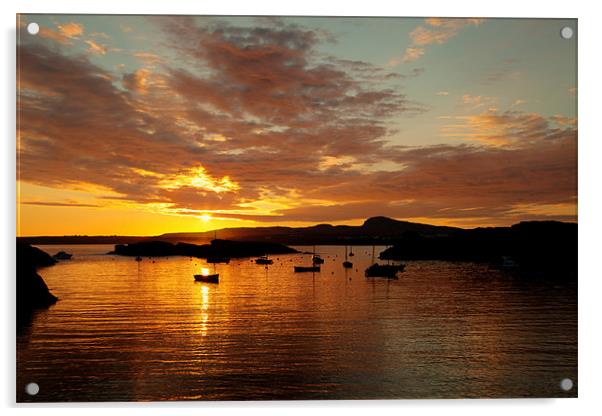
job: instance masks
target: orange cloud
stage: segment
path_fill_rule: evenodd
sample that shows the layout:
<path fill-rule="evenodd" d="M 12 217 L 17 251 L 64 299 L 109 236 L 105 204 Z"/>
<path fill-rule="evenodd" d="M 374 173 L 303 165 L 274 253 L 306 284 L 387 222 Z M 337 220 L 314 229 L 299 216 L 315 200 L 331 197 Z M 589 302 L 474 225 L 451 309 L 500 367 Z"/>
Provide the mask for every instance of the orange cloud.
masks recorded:
<path fill-rule="evenodd" d="M 143 68 L 133 72 L 129 74 L 124 74 L 123 78 L 123 82 L 124 86 L 130 90 L 135 91 L 141 93 L 146 93 L 149 85 L 149 79 L 151 74 L 149 70 Z"/>
<path fill-rule="evenodd" d="M 69 38 L 77 37 L 81 36 L 84 32 L 84 28 L 83 25 L 76 23 L 73 22 L 64 24 L 57 26 L 60 33 L 65 36 Z"/>
<path fill-rule="evenodd" d="M 424 20 L 429 27 L 419 26 L 410 33 L 410 37 L 414 45 L 418 45 L 420 46 L 434 44 L 443 44 L 453 37 L 455 37 L 462 28 L 472 25 L 477 26 L 481 24 L 484 20 L 479 18 L 471 18 L 467 19 L 463 18 L 429 18 Z"/>
<path fill-rule="evenodd" d="M 92 40 L 85 40 L 85 43 L 89 46 L 88 51 L 94 54 L 106 55 L 107 51 L 107 47 L 99 44 Z"/>
<path fill-rule="evenodd" d="M 49 39 L 54 41 L 60 43 L 64 44 L 69 43 L 69 38 L 61 33 L 53 30 L 49 28 L 42 26 L 40 28 L 39 35 L 43 38 Z"/>
<path fill-rule="evenodd" d="M 401 58 L 392 58 L 389 62 L 388 66 L 394 66 L 415 61 L 424 55 L 426 46 L 434 44 L 444 44 L 457 35 L 462 28 L 469 26 L 478 26 L 486 19 L 476 18 L 427 18 L 425 21 L 425 26 L 420 25 L 410 32 L 411 45 L 405 49 L 404 53 Z"/>
<path fill-rule="evenodd" d="M 377 81 L 386 73 L 364 62 L 317 59 L 316 50 L 321 38 L 311 30 L 290 26 L 255 28 L 219 25 L 209 28 L 184 17 L 156 17 L 166 37 L 162 40 L 191 68 L 204 68 L 194 73 L 168 61 L 151 72 L 142 68 L 122 78 L 123 86 L 117 85 L 111 72 L 91 62 L 89 57 L 64 54 L 61 48 L 48 47 L 43 43 L 29 42 L 18 46 L 21 88 L 18 129 L 20 180 L 61 190 L 85 184 L 95 191 L 84 203 L 116 204 L 170 214 L 196 216 L 203 212 L 218 213 L 220 217 L 268 222 L 305 221 L 348 221 L 372 215 L 413 218 L 425 217 L 481 223 L 508 222 L 529 218 L 574 219 L 571 209 L 576 200 L 576 128 L 567 120 L 518 111 L 492 112 L 453 118 L 441 133 L 446 137 L 464 140 L 456 145 L 418 146 L 396 146 L 391 143 L 391 119 L 422 110 L 402 93 Z M 567 209 L 551 209 L 566 203 Z"/>
<path fill-rule="evenodd" d="M 205 168 L 201 166 L 193 168 L 182 173 L 159 180 L 158 187 L 170 190 L 188 187 L 214 192 L 218 194 L 226 192 L 233 192 L 239 190 L 240 186 L 234 182 L 227 176 L 217 179 L 208 174 Z"/>
<path fill-rule="evenodd" d="M 162 58 L 155 54 L 148 52 L 137 52 L 132 55 L 137 58 L 145 64 L 148 65 L 153 65 L 161 62 Z"/>
<path fill-rule="evenodd" d="M 576 137 L 576 119 L 570 119 L 558 115 L 548 118 L 536 113 L 526 113 L 514 111 L 509 111 L 502 113 L 492 110 L 476 115 L 451 117 L 451 119 L 459 121 L 459 124 L 448 124 L 442 128 L 443 136 L 451 138 L 478 142 L 488 145 L 521 148 L 537 143 L 550 141 L 558 137 Z M 561 126 L 561 128 L 554 127 L 553 122 Z"/>

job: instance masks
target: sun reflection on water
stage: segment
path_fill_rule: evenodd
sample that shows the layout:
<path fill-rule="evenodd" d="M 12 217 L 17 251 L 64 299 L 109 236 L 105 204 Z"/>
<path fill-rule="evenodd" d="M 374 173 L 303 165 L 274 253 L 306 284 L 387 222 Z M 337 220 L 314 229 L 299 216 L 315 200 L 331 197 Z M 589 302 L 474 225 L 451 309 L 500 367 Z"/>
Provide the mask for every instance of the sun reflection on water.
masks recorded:
<path fill-rule="evenodd" d="M 209 287 L 204 285 L 201 288 L 201 307 L 202 311 L 201 316 L 201 336 L 207 336 L 208 320 L 209 316 L 207 312 L 209 305 Z M 207 269 L 203 269 L 203 272 Z"/>

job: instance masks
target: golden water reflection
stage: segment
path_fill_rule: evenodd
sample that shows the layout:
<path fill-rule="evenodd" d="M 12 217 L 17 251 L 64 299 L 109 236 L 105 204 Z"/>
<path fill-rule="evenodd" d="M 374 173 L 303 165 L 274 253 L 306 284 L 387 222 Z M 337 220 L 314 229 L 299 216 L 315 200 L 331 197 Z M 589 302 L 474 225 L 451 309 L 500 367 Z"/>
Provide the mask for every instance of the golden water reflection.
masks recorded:
<path fill-rule="evenodd" d="M 300 254 L 273 256 L 274 264 L 265 269 L 247 258 L 216 266 L 220 284 L 194 282 L 193 275 L 210 266 L 202 260 L 179 257 L 134 260 L 105 254 L 110 246 L 41 247 L 50 252 L 63 250 L 74 253 L 74 259 L 40 271 L 50 288 L 61 299 L 56 305 L 36 316 L 30 329 L 18 337 L 18 385 L 35 380 L 42 388 L 35 398 L 19 396 L 19 400 L 135 400 L 380 398 L 475 397 L 547 397 L 576 395 L 577 385 L 569 394 L 558 390 L 561 378 L 577 379 L 577 324 L 576 287 L 526 281 L 472 263 L 408 262 L 406 271 L 395 281 L 366 279 L 362 272 L 370 263 L 371 247 L 354 247 L 353 269 L 343 269 L 344 247 L 318 247 L 326 261 L 320 273 L 293 273 L 293 264 L 309 264 L 311 255 Z"/>

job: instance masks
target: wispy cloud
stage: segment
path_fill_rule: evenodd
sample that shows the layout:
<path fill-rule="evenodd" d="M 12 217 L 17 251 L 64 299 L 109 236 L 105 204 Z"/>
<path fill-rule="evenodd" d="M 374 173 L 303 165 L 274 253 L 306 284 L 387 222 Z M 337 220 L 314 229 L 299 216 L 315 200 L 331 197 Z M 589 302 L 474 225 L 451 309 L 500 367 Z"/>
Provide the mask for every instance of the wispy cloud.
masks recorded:
<path fill-rule="evenodd" d="M 92 40 L 85 40 L 85 42 L 89 47 L 88 49 L 90 53 L 104 55 L 107 53 L 107 47 L 99 44 L 96 42 Z"/>
<path fill-rule="evenodd" d="M 440 45 L 446 43 L 452 38 L 458 35 L 461 29 L 468 26 L 478 26 L 486 19 L 478 18 L 426 18 L 423 25 L 419 25 L 409 33 L 411 44 L 405 50 L 403 54 L 399 58 L 395 57 L 389 60 L 388 66 L 394 66 L 415 61 L 422 57 L 425 53 L 425 47 L 431 45 L 436 44 Z"/>
<path fill-rule="evenodd" d="M 562 139 L 576 139 L 576 120 L 557 115 L 549 118 L 536 113 L 528 113 L 517 111 L 500 112 L 496 110 L 489 110 L 476 115 L 462 116 L 454 116 L 447 118 L 453 120 L 455 124 L 447 124 L 442 128 L 442 132 L 445 137 L 482 143 L 488 145 L 518 148 L 522 148 L 541 143 L 550 143 Z"/>
<path fill-rule="evenodd" d="M 388 132 L 385 122 L 390 116 L 423 111 L 397 91 L 380 85 L 377 77 L 357 77 L 358 70 L 372 71 L 370 64 L 359 62 L 336 65 L 313 60 L 313 49 L 320 38 L 309 30 L 286 27 L 280 29 L 221 27 L 211 30 L 193 25 L 195 40 L 186 41 L 171 19 L 159 19 L 172 40 L 174 49 L 206 70 L 202 76 L 176 67 L 167 67 L 162 74 L 142 68 L 123 76 L 121 90 L 113 84 L 114 76 L 82 57 L 71 57 L 39 44 L 20 45 L 19 56 L 27 68 L 22 75 L 24 89 L 36 93 L 23 99 L 20 130 L 22 139 L 22 180 L 45 185 L 67 187 L 87 183 L 108 189 L 118 196 L 107 199 L 157 207 L 171 213 L 192 213 L 207 209 L 267 213 L 251 202 L 262 200 L 265 204 L 265 190 L 270 189 L 271 200 L 284 199 L 294 206 L 293 190 L 303 200 L 303 189 L 312 182 L 314 187 L 328 186 L 334 179 L 331 170 L 341 168 L 322 164 L 330 157 L 349 157 L 366 167 L 375 164 Z M 324 172 L 313 177 L 306 172 Z"/>
<path fill-rule="evenodd" d="M 392 143 L 393 123 L 425 110 L 392 84 L 409 82 L 422 71 L 388 78 L 389 72 L 363 61 L 346 61 L 316 53 L 326 37 L 310 29 L 292 25 L 246 27 L 222 24 L 198 25 L 194 19 L 179 17 L 152 17 L 162 41 L 179 60 L 164 59 L 159 66 L 150 66 L 155 58 L 149 55 L 138 56 L 139 66 L 115 77 L 115 72 L 96 65 L 90 55 L 72 53 L 61 45 L 33 38 L 18 46 L 20 68 L 19 146 L 20 180 L 58 189 L 90 189 L 91 204 L 135 207 L 173 215 L 197 215 L 207 211 L 223 217 L 264 221 L 342 221 L 378 215 L 406 218 L 427 217 L 479 223 L 505 223 L 528 218 L 575 218 L 576 178 L 576 120 L 519 111 L 486 111 L 487 97 L 470 95 L 459 97 L 467 115 L 448 117 L 441 135 L 458 142 L 429 146 L 403 146 Z M 433 37 L 432 45 L 449 40 L 454 32 L 441 21 L 429 21 L 428 28 L 449 33 Z M 28 204 L 57 204 L 29 199 Z"/>
<path fill-rule="evenodd" d="M 42 201 L 20 201 L 21 204 L 29 205 L 62 207 L 77 207 L 98 208 L 102 206 L 98 204 L 93 204 L 73 202 L 64 202 Z"/>

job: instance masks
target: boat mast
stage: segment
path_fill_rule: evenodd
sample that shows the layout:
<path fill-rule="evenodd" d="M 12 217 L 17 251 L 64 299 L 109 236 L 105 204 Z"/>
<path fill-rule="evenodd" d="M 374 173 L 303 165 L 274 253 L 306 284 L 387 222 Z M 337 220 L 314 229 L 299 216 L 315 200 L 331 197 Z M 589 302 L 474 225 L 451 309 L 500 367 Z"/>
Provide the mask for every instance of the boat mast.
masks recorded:
<path fill-rule="evenodd" d="M 375 247 L 373 244 L 372 251 L 372 264 L 376 263 L 375 262 Z"/>

